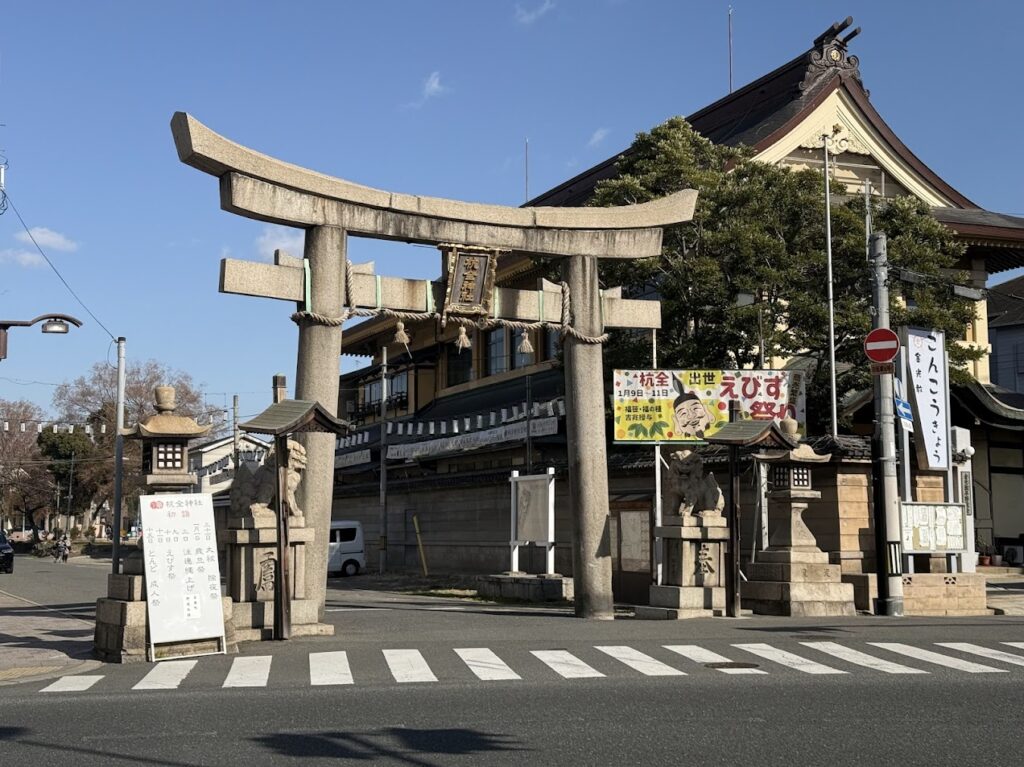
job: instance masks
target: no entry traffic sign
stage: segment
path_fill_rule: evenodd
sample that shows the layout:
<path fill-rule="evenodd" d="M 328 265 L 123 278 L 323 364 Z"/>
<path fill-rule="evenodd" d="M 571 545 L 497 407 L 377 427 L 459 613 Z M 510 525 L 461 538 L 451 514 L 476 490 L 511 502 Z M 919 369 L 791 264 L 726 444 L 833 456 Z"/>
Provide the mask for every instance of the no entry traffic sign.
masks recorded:
<path fill-rule="evenodd" d="M 887 328 L 878 328 L 871 331 L 866 337 L 864 343 L 865 354 L 871 362 L 883 363 L 892 361 L 898 353 L 900 346 L 899 338 L 895 332 Z"/>

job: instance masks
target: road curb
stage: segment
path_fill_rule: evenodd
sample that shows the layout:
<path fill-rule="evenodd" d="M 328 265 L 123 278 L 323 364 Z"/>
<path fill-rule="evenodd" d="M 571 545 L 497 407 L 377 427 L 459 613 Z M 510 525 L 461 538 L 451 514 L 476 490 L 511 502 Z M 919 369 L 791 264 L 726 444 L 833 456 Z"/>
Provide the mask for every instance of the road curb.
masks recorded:
<path fill-rule="evenodd" d="M 103 665 L 101 661 L 89 659 L 61 665 L 49 665 L 14 667 L 8 669 L 0 670 L 0 686 L 7 686 L 42 681 L 81 673 L 93 670 Z"/>

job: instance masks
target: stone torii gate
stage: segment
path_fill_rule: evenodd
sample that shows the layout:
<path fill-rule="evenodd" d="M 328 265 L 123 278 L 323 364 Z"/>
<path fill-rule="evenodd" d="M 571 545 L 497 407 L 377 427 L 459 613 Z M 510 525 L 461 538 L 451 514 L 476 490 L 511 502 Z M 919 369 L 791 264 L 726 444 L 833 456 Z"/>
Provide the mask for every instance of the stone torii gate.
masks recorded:
<path fill-rule="evenodd" d="M 570 493 L 572 507 L 575 610 L 580 618 L 613 618 L 601 341 L 606 327 L 660 328 L 660 302 L 622 299 L 614 290 L 602 295 L 598 285 L 598 258 L 635 259 L 660 255 L 663 227 L 691 219 L 698 193 L 688 189 L 648 203 L 612 208 L 516 208 L 394 193 L 359 185 L 273 159 L 225 139 L 181 111 L 172 118 L 171 127 L 180 161 L 219 178 L 222 209 L 242 216 L 305 230 L 303 260 L 279 255 L 274 265 L 222 259 L 220 291 L 299 302 L 296 399 L 318 401 L 326 411 L 336 415 L 343 319 L 364 309 L 401 318 L 404 312 L 435 316 L 445 300 L 445 286 L 427 281 L 380 277 L 352 270 L 346 254 L 347 234 L 414 243 L 505 251 L 563 259 L 564 286 L 546 283 L 540 291 L 494 290 L 500 320 L 561 326 L 565 360 Z M 306 559 L 310 599 L 319 599 L 321 620 L 326 590 L 327 540 L 331 514 L 335 441 L 332 435 L 312 433 L 301 437 L 307 452 L 307 472 L 298 498 L 317 534 L 315 546 Z"/>

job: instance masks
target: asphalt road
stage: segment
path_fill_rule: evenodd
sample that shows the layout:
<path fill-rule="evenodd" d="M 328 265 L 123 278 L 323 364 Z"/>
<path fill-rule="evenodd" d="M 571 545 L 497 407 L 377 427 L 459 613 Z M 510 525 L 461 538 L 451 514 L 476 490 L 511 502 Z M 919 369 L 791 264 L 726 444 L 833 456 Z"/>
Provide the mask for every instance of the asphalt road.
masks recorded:
<path fill-rule="evenodd" d="M 326 617 L 338 627 L 336 637 L 244 645 L 240 655 L 197 658 L 177 684 L 135 689 L 165 664 L 109 665 L 82 673 L 87 689 L 59 691 L 62 680 L 0 686 L 0 758 L 4 763 L 190 765 L 362 763 L 427 766 L 529 764 L 533 765 L 676 764 L 827 765 L 1014 763 L 1021 761 L 1020 725 L 1024 691 L 1024 650 L 1004 643 L 1024 643 L 1024 618 L 891 619 L 865 618 L 821 621 L 760 618 L 674 622 L 580 621 L 561 610 L 509 607 L 358 590 L 359 578 L 331 582 Z M 62 569 L 18 566 L 14 579 L 0 578 L 0 590 L 26 592 L 20 595 L 81 615 L 105 579 L 106 569 L 85 563 Z M 517 678 L 482 680 L 456 650 L 486 647 L 497 660 L 479 673 L 508 670 Z M 315 659 L 335 658 L 344 653 L 347 683 L 313 684 Z M 718 654 L 747 671 L 692 660 L 669 649 L 682 646 Z M 824 653 L 821 641 L 861 653 L 877 666 L 868 667 Z M 903 655 L 873 642 L 939 655 L 941 662 Z M 608 654 L 608 648 L 628 648 L 640 661 L 636 667 Z M 967 645 L 1021 660 L 1017 664 L 964 651 Z M 394 665 L 387 652 L 414 650 L 410 666 Z M 600 676 L 572 677 L 573 659 Z M 434 680 L 399 682 L 401 673 L 428 674 Z M 235 675 L 244 663 L 256 681 Z M 771 657 L 758 656 L 750 647 L 767 647 Z M 801 659 L 804 665 L 786 665 L 786 657 Z M 964 643 L 956 650 L 936 643 Z"/>

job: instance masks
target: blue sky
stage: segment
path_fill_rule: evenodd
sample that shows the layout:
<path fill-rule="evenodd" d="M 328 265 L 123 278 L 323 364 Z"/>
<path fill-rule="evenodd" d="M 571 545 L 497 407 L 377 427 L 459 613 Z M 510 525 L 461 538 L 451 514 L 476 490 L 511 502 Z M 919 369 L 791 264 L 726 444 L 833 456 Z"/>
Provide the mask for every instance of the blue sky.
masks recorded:
<path fill-rule="evenodd" d="M 728 93 L 727 3 L 714 0 L 485 0 L 340 2 L 34 2 L 5 3 L 0 40 L 0 146 L 9 164 L 7 187 L 11 199 L 66 279 L 111 334 L 126 336 L 129 359 L 154 359 L 192 374 L 213 407 L 230 406 L 231 394 L 240 393 L 243 415 L 256 413 L 269 402 L 271 375 L 283 371 L 294 384 L 296 332 L 286 303 L 217 293 L 219 258 L 267 259 L 275 246 L 301 253 L 300 234 L 221 212 L 215 179 L 178 162 L 167 123 L 181 109 L 235 141 L 284 160 L 367 185 L 403 192 L 511 205 L 524 201 L 524 138 L 530 141 L 530 194 L 535 195 L 627 147 L 635 134 L 677 114 L 689 114 Z M 852 13 L 863 32 L 851 45 L 876 108 L 910 148 L 948 182 L 984 208 L 1024 216 L 1020 34 L 1024 27 L 1024 4 L 1014 0 L 979 2 L 773 2 L 734 0 L 734 78 L 737 88 L 801 53 L 826 26 Z M 0 362 L 0 398 L 31 400 L 49 409 L 54 384 L 83 374 L 94 362 L 114 358 L 110 337 L 37 258 L 12 210 L 0 215 L 0 319 L 27 319 L 51 310 L 74 314 L 87 324 L 65 337 L 41 335 L 36 328 L 11 330 L 8 359 Z M 351 238 L 348 252 L 355 261 L 375 259 L 380 273 L 425 278 L 439 274 L 439 257 L 433 249 Z"/>

